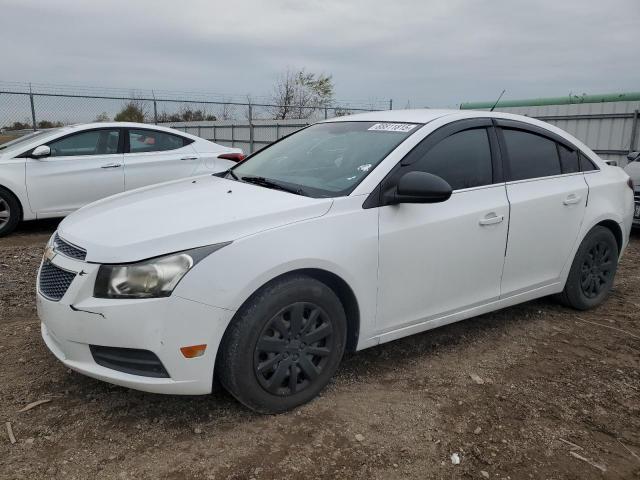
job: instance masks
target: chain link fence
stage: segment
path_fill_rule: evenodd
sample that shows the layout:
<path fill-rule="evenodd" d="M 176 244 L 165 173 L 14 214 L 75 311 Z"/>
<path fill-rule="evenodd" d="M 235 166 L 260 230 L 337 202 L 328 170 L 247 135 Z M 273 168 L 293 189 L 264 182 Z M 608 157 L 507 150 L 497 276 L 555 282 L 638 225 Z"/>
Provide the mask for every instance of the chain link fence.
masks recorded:
<path fill-rule="evenodd" d="M 0 143 L 22 134 L 26 131 L 80 123 L 115 121 L 131 121 L 178 126 L 183 130 L 223 144 L 244 146 L 245 150 L 251 152 L 303 126 L 323 119 L 355 113 L 388 109 L 392 107 L 392 101 L 372 101 L 367 104 L 342 102 L 311 106 L 305 105 L 278 105 L 265 99 L 240 101 L 211 94 L 172 92 L 168 91 L 103 89 L 36 84 L 0 82 Z"/>

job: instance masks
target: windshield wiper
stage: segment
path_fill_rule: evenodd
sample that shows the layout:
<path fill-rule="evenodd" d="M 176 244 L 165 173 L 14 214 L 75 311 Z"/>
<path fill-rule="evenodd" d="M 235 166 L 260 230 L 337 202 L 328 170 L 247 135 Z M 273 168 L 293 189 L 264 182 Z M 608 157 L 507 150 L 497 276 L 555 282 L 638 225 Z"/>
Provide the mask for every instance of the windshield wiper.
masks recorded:
<path fill-rule="evenodd" d="M 243 181 L 268 188 L 271 188 L 299 195 L 305 195 L 303 190 L 299 188 L 290 187 L 273 180 L 258 176 L 244 176 L 241 177 Z"/>
<path fill-rule="evenodd" d="M 239 180 L 238 176 L 232 171 L 234 170 L 230 168 L 224 173 L 229 174 L 230 174 L 233 179 L 235 180 Z"/>

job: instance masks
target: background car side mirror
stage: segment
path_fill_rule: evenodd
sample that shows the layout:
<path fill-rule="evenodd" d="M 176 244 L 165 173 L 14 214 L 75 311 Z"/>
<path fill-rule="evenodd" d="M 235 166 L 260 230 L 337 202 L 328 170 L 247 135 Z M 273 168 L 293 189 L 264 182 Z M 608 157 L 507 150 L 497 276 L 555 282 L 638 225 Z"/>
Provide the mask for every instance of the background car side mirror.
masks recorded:
<path fill-rule="evenodd" d="M 636 151 L 629 153 L 627 156 L 629 163 L 636 161 L 640 159 L 640 151 Z"/>
<path fill-rule="evenodd" d="M 51 150 L 49 146 L 47 145 L 40 145 L 33 150 L 30 156 L 35 159 L 37 159 L 47 157 L 51 155 Z"/>
<path fill-rule="evenodd" d="M 417 171 L 411 171 L 402 175 L 398 181 L 395 191 L 387 200 L 386 204 L 415 203 L 437 203 L 446 201 L 451 197 L 452 191 L 452 187 L 442 178 L 429 173 Z"/>

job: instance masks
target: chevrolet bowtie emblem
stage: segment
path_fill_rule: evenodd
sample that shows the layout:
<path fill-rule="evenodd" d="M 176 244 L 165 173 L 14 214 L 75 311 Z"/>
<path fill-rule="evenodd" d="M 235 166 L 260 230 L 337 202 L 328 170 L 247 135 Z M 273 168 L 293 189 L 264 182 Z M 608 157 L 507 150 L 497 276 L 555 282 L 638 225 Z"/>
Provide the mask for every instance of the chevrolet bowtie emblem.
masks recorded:
<path fill-rule="evenodd" d="M 45 250 L 44 254 L 43 256 L 45 260 L 52 261 L 53 258 L 55 257 L 56 253 L 53 246 L 48 246 Z"/>

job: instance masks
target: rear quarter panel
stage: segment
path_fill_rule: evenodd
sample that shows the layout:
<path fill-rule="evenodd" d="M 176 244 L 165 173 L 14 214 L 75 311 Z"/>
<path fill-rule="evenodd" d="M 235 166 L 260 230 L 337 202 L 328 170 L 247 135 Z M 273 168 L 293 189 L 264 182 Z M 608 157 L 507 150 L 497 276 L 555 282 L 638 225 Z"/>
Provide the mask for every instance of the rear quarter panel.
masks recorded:
<path fill-rule="evenodd" d="M 620 225 L 623 236 L 623 246 L 621 255 L 628 242 L 632 223 L 634 203 L 633 192 L 627 185 L 628 175 L 620 168 L 606 165 L 602 165 L 600 171 L 585 172 L 584 176 L 589 188 L 589 194 L 584 221 L 579 237 L 580 242 L 594 226 L 606 220 L 612 220 Z"/>

